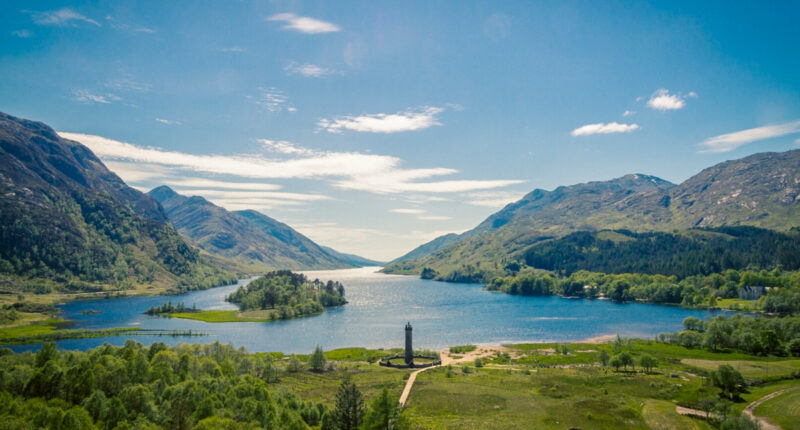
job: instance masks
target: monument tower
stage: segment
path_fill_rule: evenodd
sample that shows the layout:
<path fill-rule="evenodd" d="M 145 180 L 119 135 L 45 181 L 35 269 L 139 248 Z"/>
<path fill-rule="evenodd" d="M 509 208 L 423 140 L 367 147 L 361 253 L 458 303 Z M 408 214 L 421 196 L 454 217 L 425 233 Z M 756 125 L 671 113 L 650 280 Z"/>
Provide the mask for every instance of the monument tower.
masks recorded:
<path fill-rule="evenodd" d="M 409 321 L 405 327 L 405 363 L 410 366 L 413 365 L 413 358 L 412 335 L 412 327 Z"/>

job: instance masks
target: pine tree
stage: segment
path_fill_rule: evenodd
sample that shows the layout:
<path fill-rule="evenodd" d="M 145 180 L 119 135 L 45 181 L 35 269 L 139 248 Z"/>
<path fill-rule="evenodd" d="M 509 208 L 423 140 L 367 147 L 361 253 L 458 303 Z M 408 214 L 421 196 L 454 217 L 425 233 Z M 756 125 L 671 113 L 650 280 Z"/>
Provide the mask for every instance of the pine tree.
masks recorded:
<path fill-rule="evenodd" d="M 336 398 L 335 408 L 332 412 L 333 423 L 336 429 L 341 430 L 356 430 L 360 425 L 364 416 L 364 399 L 361 393 L 353 382 L 347 376 L 343 381 L 338 390 Z"/>

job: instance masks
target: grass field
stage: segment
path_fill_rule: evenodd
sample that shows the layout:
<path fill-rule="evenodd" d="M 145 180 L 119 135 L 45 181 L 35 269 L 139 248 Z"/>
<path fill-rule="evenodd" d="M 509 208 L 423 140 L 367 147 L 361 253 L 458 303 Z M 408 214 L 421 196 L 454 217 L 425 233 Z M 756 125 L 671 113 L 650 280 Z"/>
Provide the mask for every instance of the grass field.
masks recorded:
<path fill-rule="evenodd" d="M 800 428 L 800 388 L 778 396 L 763 403 L 754 410 L 755 416 L 762 416 L 768 418 L 772 423 L 780 425 L 783 429 L 793 429 Z"/>
<path fill-rule="evenodd" d="M 301 399 L 324 403 L 333 408 L 338 388 L 346 373 L 357 386 L 368 402 L 377 396 L 385 387 L 394 398 L 399 398 L 405 383 L 404 376 L 411 371 L 381 367 L 376 364 L 369 364 L 354 362 L 340 362 L 335 365 L 335 370 L 322 373 L 315 373 L 306 371 L 282 373 L 279 382 L 271 384 L 275 388 L 280 389 L 284 388 L 298 395 Z"/>
<path fill-rule="evenodd" d="M 419 374 L 408 402 L 408 412 L 418 428 L 503 429 L 517 427 L 523 422 L 527 428 L 648 428 L 647 419 L 656 420 L 659 415 L 669 422 L 688 423 L 674 412 L 674 400 L 691 396 L 699 390 L 704 392 L 702 378 L 697 377 L 679 381 L 672 380 L 663 375 L 619 374 L 597 367 L 565 368 L 543 368 L 525 371 L 487 367 L 467 373 L 455 368 L 448 373 L 447 368 L 440 368 Z M 671 411 L 661 403 L 651 405 L 645 415 L 644 408 L 648 400 L 662 400 L 672 405 Z M 705 428 L 701 426 L 684 428 Z"/>
<path fill-rule="evenodd" d="M 236 310 L 201 310 L 201 311 L 178 313 L 162 314 L 171 317 L 196 320 L 213 323 L 236 322 L 268 322 L 275 320 L 272 318 L 273 310 L 259 311 L 247 311 L 243 312 Z"/>
<path fill-rule="evenodd" d="M 694 367 L 709 371 L 716 370 L 720 364 L 728 364 L 738 371 L 746 378 L 760 378 L 764 379 L 788 376 L 800 370 L 800 360 L 787 360 L 773 361 L 761 360 L 757 361 L 749 360 L 736 360 L 726 361 L 697 359 L 687 358 L 681 360 L 681 363 Z"/>
<path fill-rule="evenodd" d="M 716 301 L 716 306 L 723 309 L 739 310 L 746 311 L 755 311 L 759 309 L 756 300 L 749 300 L 735 299 L 720 299 Z"/>
<path fill-rule="evenodd" d="M 675 404 L 669 401 L 659 400 L 647 400 L 642 409 L 642 415 L 646 425 L 651 429 L 656 430 L 704 430 L 713 428 L 705 421 L 682 416 L 675 412 Z"/>

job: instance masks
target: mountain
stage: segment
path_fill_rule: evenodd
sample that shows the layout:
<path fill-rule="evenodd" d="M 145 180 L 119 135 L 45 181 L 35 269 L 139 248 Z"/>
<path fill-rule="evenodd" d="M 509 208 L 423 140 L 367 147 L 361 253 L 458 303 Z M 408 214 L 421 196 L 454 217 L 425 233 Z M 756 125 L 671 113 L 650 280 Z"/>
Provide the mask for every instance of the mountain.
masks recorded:
<path fill-rule="evenodd" d="M 472 265 L 475 270 L 493 270 L 509 259 L 518 259 L 522 251 L 537 243 L 578 231 L 626 229 L 639 232 L 683 230 L 695 227 L 712 227 L 745 225 L 777 230 L 787 230 L 800 224 L 800 150 L 778 153 L 760 153 L 737 160 L 724 162 L 708 168 L 678 185 L 648 175 L 634 174 L 610 180 L 559 187 L 552 191 L 537 189 L 489 217 L 474 229 L 453 238 L 440 237 L 407 254 L 417 258 L 410 260 L 399 259 L 383 269 L 390 273 L 420 273 L 423 267 L 433 268 L 440 275 Z"/>
<path fill-rule="evenodd" d="M 330 255 L 340 260 L 350 264 L 357 267 L 382 266 L 386 264 L 385 262 L 381 262 L 369 259 L 353 254 L 344 253 L 336 251 L 332 248 L 325 246 L 320 246 L 324 251 Z"/>
<path fill-rule="evenodd" d="M 60 138 L 53 129 L 42 123 L 16 118 L 0 112 L 0 261 L 0 271 L 22 281 L 26 279 L 57 280 L 57 288 L 72 291 L 99 290 L 111 285 L 125 288 L 154 287 L 189 289 L 209 286 L 233 280 L 233 276 L 203 261 L 196 250 L 187 244 L 168 222 L 166 214 L 157 201 L 127 185 L 104 165 L 89 149 L 79 143 Z"/>
<path fill-rule="evenodd" d="M 354 265 L 326 252 L 323 248 L 285 224 L 253 210 L 237 211 L 229 211 L 210 202 L 202 197 L 196 196 L 188 197 L 177 193 L 167 186 L 160 186 L 147 193 L 163 206 L 167 215 L 179 232 L 205 252 L 212 259 L 225 267 L 242 272 L 251 272 L 275 269 L 286 269 L 295 270 L 348 268 Z"/>

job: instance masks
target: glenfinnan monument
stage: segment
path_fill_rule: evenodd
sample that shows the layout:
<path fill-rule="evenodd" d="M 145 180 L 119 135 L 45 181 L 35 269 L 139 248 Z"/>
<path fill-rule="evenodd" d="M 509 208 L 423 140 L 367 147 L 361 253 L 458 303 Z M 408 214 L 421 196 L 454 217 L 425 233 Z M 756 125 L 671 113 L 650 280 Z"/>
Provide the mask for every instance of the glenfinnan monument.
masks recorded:
<path fill-rule="evenodd" d="M 412 334 L 412 327 L 409 321 L 405 327 L 405 362 L 409 367 L 413 367 L 413 359 Z"/>
<path fill-rule="evenodd" d="M 441 361 L 439 355 L 414 355 L 412 339 L 412 327 L 409 321 L 405 327 L 405 348 L 404 355 L 394 355 L 389 357 L 385 357 L 379 361 L 379 365 L 394 368 L 422 368 L 441 365 Z M 428 361 L 421 364 L 414 364 L 414 358 L 422 359 L 424 361 Z M 401 359 L 405 360 L 403 364 L 397 363 L 393 363 L 392 360 L 396 360 L 399 361 Z"/>

